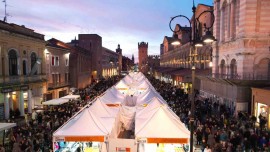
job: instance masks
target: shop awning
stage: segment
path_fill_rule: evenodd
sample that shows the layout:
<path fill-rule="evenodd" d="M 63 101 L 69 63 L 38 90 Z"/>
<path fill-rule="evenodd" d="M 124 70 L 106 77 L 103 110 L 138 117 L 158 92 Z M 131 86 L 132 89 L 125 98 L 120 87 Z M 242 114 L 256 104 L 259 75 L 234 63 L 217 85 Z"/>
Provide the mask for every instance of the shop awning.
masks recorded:
<path fill-rule="evenodd" d="M 61 98 L 57 98 L 59 99 L 54 99 L 41 103 L 44 105 L 59 105 L 69 102 L 69 99 Z"/>
<path fill-rule="evenodd" d="M 80 95 L 68 95 L 60 98 L 67 99 L 79 99 L 80 97 Z"/>
<path fill-rule="evenodd" d="M 9 129 L 16 126 L 16 123 L 0 123 L 0 131 L 2 131 L 8 129 Z"/>

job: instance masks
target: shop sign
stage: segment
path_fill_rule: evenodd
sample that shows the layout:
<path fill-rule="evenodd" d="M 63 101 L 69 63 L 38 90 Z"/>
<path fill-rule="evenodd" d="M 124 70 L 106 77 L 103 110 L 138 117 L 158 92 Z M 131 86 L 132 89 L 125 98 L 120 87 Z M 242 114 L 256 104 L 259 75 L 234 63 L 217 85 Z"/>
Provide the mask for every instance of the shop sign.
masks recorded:
<path fill-rule="evenodd" d="M 55 137 L 54 141 L 57 142 L 65 141 L 65 138 L 63 137 Z"/>
<path fill-rule="evenodd" d="M 2 88 L 1 91 L 2 93 L 6 93 L 13 92 L 14 91 L 12 87 L 7 87 L 9 88 Z"/>
<path fill-rule="evenodd" d="M 29 87 L 28 85 L 22 85 L 24 86 L 20 86 L 20 90 L 26 91 L 30 88 Z"/>
<path fill-rule="evenodd" d="M 116 147 L 116 152 L 131 152 L 131 149 L 126 147 Z"/>

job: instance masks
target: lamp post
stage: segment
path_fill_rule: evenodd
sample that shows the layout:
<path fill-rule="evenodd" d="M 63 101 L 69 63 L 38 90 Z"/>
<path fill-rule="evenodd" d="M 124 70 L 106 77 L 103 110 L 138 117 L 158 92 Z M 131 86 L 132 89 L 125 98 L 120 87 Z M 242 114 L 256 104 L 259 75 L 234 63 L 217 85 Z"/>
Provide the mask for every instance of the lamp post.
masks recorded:
<path fill-rule="evenodd" d="M 180 17 L 185 18 L 187 19 L 190 25 L 190 28 L 192 28 L 192 32 L 190 32 L 190 36 L 191 56 L 190 54 L 192 65 L 192 69 L 191 67 L 192 73 L 192 86 L 190 96 L 191 105 L 190 124 L 190 152 L 193 152 L 193 144 L 194 124 L 194 110 L 195 91 L 194 93 L 195 83 L 195 60 L 197 55 L 196 52 L 196 48 L 198 47 L 202 47 L 205 43 L 210 43 L 216 40 L 212 33 L 210 29 L 213 27 L 214 22 L 215 18 L 214 14 L 212 10 L 208 10 L 204 11 L 198 15 L 198 17 L 195 16 L 196 12 L 196 8 L 193 0 L 193 5 L 192 9 L 193 15 L 193 21 L 192 21 L 187 17 L 183 15 L 179 15 L 172 17 L 169 23 L 169 26 L 174 35 L 173 34 L 174 40 L 171 44 L 174 45 L 180 45 L 181 41 L 178 37 L 177 33 L 182 29 L 180 27 L 178 31 L 174 31 L 171 26 L 172 21 L 176 18 Z M 207 28 L 206 23 L 204 24 L 205 34 L 204 36 L 200 35 L 199 31 L 198 26 L 200 27 L 201 23 L 199 19 L 202 15 L 207 13 L 210 13 L 213 18 L 212 23 Z M 193 27 L 191 26 L 193 23 Z"/>

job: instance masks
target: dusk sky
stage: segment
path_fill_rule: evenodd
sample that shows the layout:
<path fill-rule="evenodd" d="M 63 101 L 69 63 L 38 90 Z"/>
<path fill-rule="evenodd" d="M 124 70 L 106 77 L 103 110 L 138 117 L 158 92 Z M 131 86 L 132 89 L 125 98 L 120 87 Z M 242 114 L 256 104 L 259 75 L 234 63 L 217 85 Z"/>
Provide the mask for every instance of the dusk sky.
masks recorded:
<path fill-rule="evenodd" d="M 138 42 L 144 41 L 149 43 L 148 54 L 158 55 L 160 50 L 160 44 L 162 43 L 164 36 L 171 36 L 172 34 L 169 28 L 169 22 L 171 17 L 181 14 L 190 18 L 192 15 L 192 0 L 7 0 L 7 11 L 10 16 L 8 16 L 8 23 L 14 23 L 20 25 L 24 25 L 29 28 L 33 29 L 37 32 L 46 35 L 45 39 L 55 38 L 65 42 L 69 42 L 80 34 L 97 34 L 101 36 L 103 41 L 103 46 L 114 51 L 117 47 L 120 43 L 124 55 L 130 57 L 133 53 L 136 59 L 138 55 Z M 195 0 L 195 6 L 199 3 L 210 5 L 213 5 L 213 0 Z M 4 3 L 1 3 L 0 16 L 2 20 L 4 17 Z M 186 23 L 181 19 L 174 23 L 182 22 L 183 27 Z"/>

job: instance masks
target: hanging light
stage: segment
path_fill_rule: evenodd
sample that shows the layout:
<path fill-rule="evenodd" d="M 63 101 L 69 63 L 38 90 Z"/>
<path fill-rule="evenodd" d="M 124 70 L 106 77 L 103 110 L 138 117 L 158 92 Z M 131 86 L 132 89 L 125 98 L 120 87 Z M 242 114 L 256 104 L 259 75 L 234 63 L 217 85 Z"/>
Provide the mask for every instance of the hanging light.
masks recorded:
<path fill-rule="evenodd" d="M 211 31 L 208 30 L 204 36 L 203 35 L 203 39 L 202 37 L 204 43 L 212 43 L 213 41 L 217 41 L 216 40 Z"/>
<path fill-rule="evenodd" d="M 179 39 L 177 34 L 175 32 L 173 36 L 173 42 L 172 40 L 171 44 L 177 46 L 175 45 L 180 45 L 181 43 L 181 39 Z"/>
<path fill-rule="evenodd" d="M 203 45 L 203 41 L 201 40 L 195 40 L 194 42 L 194 46 L 197 47 L 202 47 Z"/>

